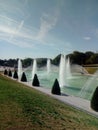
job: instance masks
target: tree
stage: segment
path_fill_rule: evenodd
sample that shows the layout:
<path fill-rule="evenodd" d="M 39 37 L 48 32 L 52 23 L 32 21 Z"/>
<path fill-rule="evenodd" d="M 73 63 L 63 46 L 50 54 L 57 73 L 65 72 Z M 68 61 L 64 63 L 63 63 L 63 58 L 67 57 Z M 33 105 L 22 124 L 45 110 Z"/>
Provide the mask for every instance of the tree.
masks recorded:
<path fill-rule="evenodd" d="M 6 68 L 4 71 L 4 75 L 8 75 L 8 72 Z"/>
<path fill-rule="evenodd" d="M 51 92 L 52 94 L 61 95 L 61 92 L 58 80 L 56 79 L 53 85 Z"/>
<path fill-rule="evenodd" d="M 51 64 L 58 65 L 59 65 L 61 56 L 61 54 L 60 54 L 54 58 L 51 62 L 53 63 Z"/>
<path fill-rule="evenodd" d="M 13 78 L 18 79 L 18 75 L 16 69 L 13 75 Z"/>
<path fill-rule="evenodd" d="M 32 85 L 35 86 L 40 86 L 39 80 L 37 74 L 35 74 L 33 80 Z"/>
<path fill-rule="evenodd" d="M 97 87 L 92 97 L 91 102 L 91 108 L 96 111 L 98 112 L 98 87 Z"/>
<path fill-rule="evenodd" d="M 8 76 L 11 77 L 12 77 L 12 73 L 10 69 L 9 68 Z"/>
<path fill-rule="evenodd" d="M 27 79 L 25 73 L 23 71 L 21 79 L 22 82 L 27 82 Z"/>
<path fill-rule="evenodd" d="M 32 62 L 32 59 L 31 58 L 27 58 L 23 60 L 22 61 L 23 67 L 26 67 L 31 66 Z"/>

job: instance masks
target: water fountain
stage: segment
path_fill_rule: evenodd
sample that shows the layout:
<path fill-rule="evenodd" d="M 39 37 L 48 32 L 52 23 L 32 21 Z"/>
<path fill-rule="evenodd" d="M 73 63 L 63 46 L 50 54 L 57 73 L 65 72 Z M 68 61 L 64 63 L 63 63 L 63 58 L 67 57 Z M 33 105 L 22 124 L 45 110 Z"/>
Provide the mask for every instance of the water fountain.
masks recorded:
<path fill-rule="evenodd" d="M 96 85 L 94 88 L 93 84 L 94 86 L 94 82 L 95 84 L 98 77 L 98 71 L 97 71 L 92 75 L 90 75 L 90 77 L 86 82 L 79 93 L 79 97 L 84 98 L 88 99 L 86 98 L 90 99 L 88 98 L 91 97 L 95 89 L 95 87 L 97 87 Z M 88 95 L 89 93 L 89 97 Z"/>
<path fill-rule="evenodd" d="M 48 75 L 51 71 L 51 63 L 50 59 L 47 59 L 47 73 Z"/>
<path fill-rule="evenodd" d="M 34 76 L 37 72 L 37 62 L 35 58 L 33 62 L 32 73 L 32 78 L 33 80 Z"/>
<path fill-rule="evenodd" d="M 65 71 L 66 73 L 65 74 L 67 78 L 68 78 L 72 77 L 71 70 L 70 59 L 69 56 L 66 60 L 66 66 Z"/>
<path fill-rule="evenodd" d="M 21 79 L 22 73 L 22 63 L 20 59 L 18 61 L 18 73 L 19 81 Z"/>
<path fill-rule="evenodd" d="M 37 68 L 37 63 L 35 58 L 33 62 L 33 68 L 29 67 L 29 70 L 26 70 L 25 72 L 28 77 L 27 77 L 30 82 L 33 78 L 35 73 L 37 73 L 38 77 L 40 81 L 41 85 L 42 86 L 46 88 L 51 88 L 52 84 L 53 86 L 54 81 L 56 78 L 59 79 L 59 82 L 62 92 L 70 95 L 78 96 L 84 98 L 85 96 L 83 95 L 88 95 L 88 92 L 87 92 L 90 87 L 94 90 L 97 85 L 97 79 L 98 81 L 97 77 L 89 75 L 88 74 L 82 66 L 78 65 L 73 65 L 71 64 L 70 66 L 70 59 L 68 58 L 66 59 L 64 55 L 61 55 L 60 64 L 59 68 L 58 66 L 56 66 L 52 65 L 50 59 L 47 59 L 47 63 L 46 67 L 41 67 Z M 91 94 L 89 92 L 89 99 L 91 98 Z M 94 82 L 92 86 L 91 87 L 91 82 Z M 86 80 L 89 80 L 89 83 L 85 83 L 88 81 Z M 86 91 L 87 93 L 84 93 L 85 90 L 86 89 L 87 89 Z M 46 70 L 47 67 L 47 72 Z M 20 66 L 19 68 L 21 68 Z M 85 89 L 83 89 L 84 87 Z M 85 87 L 84 85 L 85 84 Z M 88 88 L 87 87 L 88 85 Z"/>
<path fill-rule="evenodd" d="M 70 60 L 68 56 L 67 60 L 64 55 L 61 55 L 60 63 L 59 74 L 59 82 L 61 87 L 63 87 L 67 85 L 68 87 L 68 80 L 67 79 L 72 77 L 71 71 Z"/>
<path fill-rule="evenodd" d="M 60 87 L 64 87 L 65 85 L 65 56 L 63 55 L 61 55 L 60 63 L 59 70 L 59 81 Z"/>

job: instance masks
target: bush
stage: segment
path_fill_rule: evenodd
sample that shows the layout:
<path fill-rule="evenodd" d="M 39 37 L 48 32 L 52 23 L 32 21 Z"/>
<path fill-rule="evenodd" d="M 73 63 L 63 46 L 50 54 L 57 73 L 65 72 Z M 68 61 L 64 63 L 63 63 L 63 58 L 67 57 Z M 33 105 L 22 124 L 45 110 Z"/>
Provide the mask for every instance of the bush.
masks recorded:
<path fill-rule="evenodd" d="M 96 111 L 98 112 L 98 87 L 97 87 L 92 97 L 91 102 L 91 108 Z"/>
<path fill-rule="evenodd" d="M 15 69 L 13 76 L 13 78 L 18 79 L 18 75 L 16 70 Z"/>
<path fill-rule="evenodd" d="M 52 94 L 61 95 L 61 92 L 58 80 L 56 79 L 53 85 L 51 92 Z"/>
<path fill-rule="evenodd" d="M 11 77 L 12 77 L 12 73 L 10 69 L 9 68 L 8 76 Z"/>
<path fill-rule="evenodd" d="M 27 79 L 25 73 L 23 71 L 21 79 L 22 82 L 27 82 Z"/>
<path fill-rule="evenodd" d="M 8 75 L 8 72 L 6 68 L 4 71 L 4 75 Z"/>
<path fill-rule="evenodd" d="M 40 86 L 40 85 L 37 74 L 35 74 L 33 80 L 32 85 L 35 86 Z"/>

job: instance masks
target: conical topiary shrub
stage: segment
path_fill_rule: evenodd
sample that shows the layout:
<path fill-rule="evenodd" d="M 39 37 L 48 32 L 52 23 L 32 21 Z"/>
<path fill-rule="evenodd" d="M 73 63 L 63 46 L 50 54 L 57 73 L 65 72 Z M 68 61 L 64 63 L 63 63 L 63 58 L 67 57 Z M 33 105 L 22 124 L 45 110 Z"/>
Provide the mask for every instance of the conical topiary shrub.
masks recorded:
<path fill-rule="evenodd" d="M 9 68 L 8 76 L 11 77 L 12 77 L 12 73 L 10 69 Z"/>
<path fill-rule="evenodd" d="M 33 80 L 32 85 L 35 86 L 39 87 L 40 85 L 39 80 L 37 74 L 35 74 Z"/>
<path fill-rule="evenodd" d="M 8 72 L 6 68 L 4 71 L 4 75 L 8 75 Z"/>
<path fill-rule="evenodd" d="M 18 79 L 18 75 L 16 70 L 15 69 L 13 76 L 13 78 Z"/>
<path fill-rule="evenodd" d="M 53 85 L 51 92 L 52 94 L 61 95 L 61 92 L 58 80 L 56 79 Z"/>
<path fill-rule="evenodd" d="M 92 97 L 91 102 L 91 108 L 96 111 L 98 112 L 98 87 L 97 87 Z"/>
<path fill-rule="evenodd" d="M 23 71 L 21 79 L 22 82 L 27 82 L 27 79 L 25 73 Z"/>

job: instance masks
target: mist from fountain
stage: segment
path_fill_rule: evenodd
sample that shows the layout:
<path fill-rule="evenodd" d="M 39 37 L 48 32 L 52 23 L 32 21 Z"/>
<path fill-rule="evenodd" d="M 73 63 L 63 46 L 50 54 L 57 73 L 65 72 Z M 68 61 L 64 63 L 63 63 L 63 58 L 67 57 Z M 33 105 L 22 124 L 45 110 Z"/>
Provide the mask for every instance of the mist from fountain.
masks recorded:
<path fill-rule="evenodd" d="M 66 78 L 65 76 L 66 80 L 67 78 L 72 77 L 71 70 L 70 59 L 69 56 L 66 60 L 65 65 L 66 63 L 65 73 Z"/>
<path fill-rule="evenodd" d="M 89 90 L 91 94 L 90 93 L 91 97 L 94 91 L 93 86 L 94 81 L 95 82 L 98 77 L 98 71 L 96 71 L 86 82 L 79 93 L 78 96 L 82 98 L 86 98 L 86 96 Z M 97 87 L 97 86 L 96 85 L 96 87 Z M 91 89 L 91 87 L 92 87 L 92 88 Z"/>
<path fill-rule="evenodd" d="M 34 76 L 37 72 L 37 62 L 35 58 L 33 62 L 32 73 L 32 78 L 33 80 Z"/>
<path fill-rule="evenodd" d="M 21 80 L 22 72 L 22 63 L 20 59 L 18 61 L 18 74 L 19 80 Z"/>
<path fill-rule="evenodd" d="M 51 71 L 51 63 L 50 59 L 47 59 L 47 73 L 48 75 Z"/>

